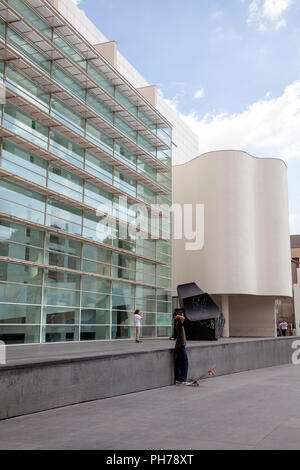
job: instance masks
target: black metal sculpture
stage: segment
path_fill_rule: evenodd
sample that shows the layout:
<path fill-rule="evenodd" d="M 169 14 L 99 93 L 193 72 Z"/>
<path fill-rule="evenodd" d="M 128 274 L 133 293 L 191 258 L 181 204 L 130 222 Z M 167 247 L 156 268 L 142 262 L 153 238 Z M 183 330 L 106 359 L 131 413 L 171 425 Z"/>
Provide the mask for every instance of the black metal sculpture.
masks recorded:
<path fill-rule="evenodd" d="M 220 309 L 211 298 L 208 294 L 204 292 L 198 287 L 196 283 L 187 283 L 189 284 L 179 285 L 177 289 L 180 305 L 184 312 L 186 320 L 185 321 L 185 329 L 187 340 L 218 340 L 222 333 L 225 323 L 225 319 Z"/>

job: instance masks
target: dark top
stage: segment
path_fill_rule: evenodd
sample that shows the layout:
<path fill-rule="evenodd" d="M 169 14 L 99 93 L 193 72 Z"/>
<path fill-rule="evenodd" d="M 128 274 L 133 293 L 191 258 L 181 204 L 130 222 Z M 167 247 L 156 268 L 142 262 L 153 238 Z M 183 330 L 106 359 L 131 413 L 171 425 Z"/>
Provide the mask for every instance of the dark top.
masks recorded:
<path fill-rule="evenodd" d="M 186 345 L 186 338 L 185 331 L 183 323 L 182 324 L 179 320 L 175 322 L 175 326 L 174 330 L 175 334 L 174 337 L 176 340 L 175 349 Z"/>

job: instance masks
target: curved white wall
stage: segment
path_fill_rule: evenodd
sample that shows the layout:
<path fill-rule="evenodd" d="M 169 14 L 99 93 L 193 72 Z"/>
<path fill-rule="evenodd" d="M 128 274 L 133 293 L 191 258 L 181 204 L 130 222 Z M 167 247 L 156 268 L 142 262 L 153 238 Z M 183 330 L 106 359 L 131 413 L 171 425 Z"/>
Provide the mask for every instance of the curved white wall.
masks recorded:
<path fill-rule="evenodd" d="M 205 291 L 211 294 L 239 294 L 285 296 L 292 296 L 290 257 L 287 170 L 285 163 L 278 159 L 255 158 L 242 151 L 218 151 L 205 154 L 184 164 L 173 167 L 173 203 L 187 204 L 205 203 L 205 240 L 203 249 L 196 251 L 185 251 L 186 240 L 174 240 L 173 249 L 173 290 L 175 295 L 177 285 L 194 281 Z"/>

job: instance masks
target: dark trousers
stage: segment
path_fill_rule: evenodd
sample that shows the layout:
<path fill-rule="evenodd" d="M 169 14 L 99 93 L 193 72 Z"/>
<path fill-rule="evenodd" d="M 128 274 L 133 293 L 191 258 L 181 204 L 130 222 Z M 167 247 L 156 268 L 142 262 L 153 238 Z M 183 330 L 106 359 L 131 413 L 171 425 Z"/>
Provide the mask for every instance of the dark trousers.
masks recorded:
<path fill-rule="evenodd" d="M 282 328 L 281 333 L 282 331 L 282 336 L 286 336 L 286 334 L 287 330 L 283 330 Z"/>
<path fill-rule="evenodd" d="M 176 381 L 185 382 L 187 381 L 188 365 L 188 359 L 185 346 L 181 346 L 181 347 L 175 349 L 175 379 Z"/>

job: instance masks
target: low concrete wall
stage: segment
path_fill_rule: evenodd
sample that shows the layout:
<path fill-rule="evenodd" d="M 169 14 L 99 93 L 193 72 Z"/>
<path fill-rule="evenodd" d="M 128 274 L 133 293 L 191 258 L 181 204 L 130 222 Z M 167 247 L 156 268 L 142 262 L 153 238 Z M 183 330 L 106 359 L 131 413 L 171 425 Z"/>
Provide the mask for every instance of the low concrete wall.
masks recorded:
<path fill-rule="evenodd" d="M 299 338 L 295 337 L 283 337 L 281 338 L 274 338 L 241 342 L 235 342 L 224 344 L 217 344 L 215 347 L 205 346 L 198 348 L 191 347 L 189 350 L 189 374 L 193 377 L 201 374 L 201 372 L 207 370 L 214 365 L 216 365 L 216 375 L 220 376 L 234 373 L 286 364 L 291 363 L 292 355 L 294 351 L 292 348 L 292 343 Z"/>
<path fill-rule="evenodd" d="M 166 386 L 174 384 L 174 350 L 170 348 L 162 350 L 119 354 L 114 354 L 92 357 L 53 360 L 41 363 L 7 366 L 0 366 L 0 419 L 12 417 L 51 409 L 68 405 Z M 189 376 L 195 376 L 199 375 L 213 365 L 217 364 L 216 375 L 224 375 L 254 369 L 273 366 L 291 362 L 292 349 L 291 344 L 296 338 L 288 338 L 253 340 L 223 344 L 215 342 L 210 345 L 194 345 L 190 343 L 187 349 L 190 363 Z"/>

